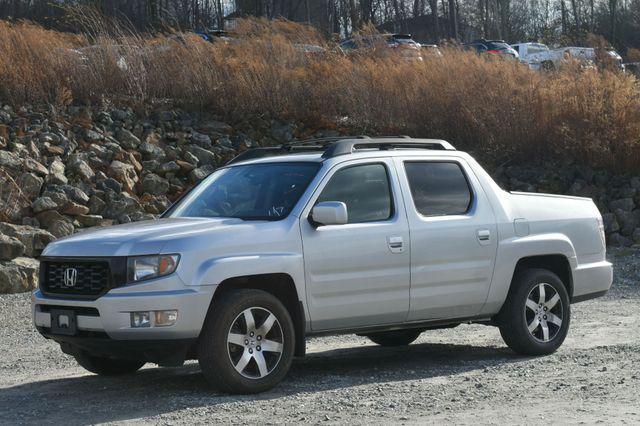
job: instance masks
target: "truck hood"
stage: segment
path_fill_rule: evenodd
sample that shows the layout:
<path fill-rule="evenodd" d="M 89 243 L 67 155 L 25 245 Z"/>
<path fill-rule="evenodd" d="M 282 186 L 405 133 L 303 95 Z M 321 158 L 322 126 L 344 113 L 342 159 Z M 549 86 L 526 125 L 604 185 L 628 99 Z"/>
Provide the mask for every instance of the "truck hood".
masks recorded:
<path fill-rule="evenodd" d="M 48 245 L 41 256 L 60 256 L 73 257 L 126 256 L 156 254 L 162 253 L 164 248 L 169 241 L 181 240 L 193 235 L 204 236 L 216 234 L 222 231 L 250 226 L 255 226 L 241 220 L 233 218 L 165 218 L 156 220 L 145 221 L 108 227 L 91 229 L 71 236 L 60 239 Z"/>

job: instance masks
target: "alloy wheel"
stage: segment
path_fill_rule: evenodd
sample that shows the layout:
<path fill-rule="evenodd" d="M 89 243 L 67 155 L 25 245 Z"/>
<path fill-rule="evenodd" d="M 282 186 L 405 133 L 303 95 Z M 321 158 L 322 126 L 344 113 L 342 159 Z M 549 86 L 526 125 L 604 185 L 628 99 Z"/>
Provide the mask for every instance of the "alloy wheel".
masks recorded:
<path fill-rule="evenodd" d="M 525 318 L 528 330 L 532 337 L 539 342 L 549 342 L 557 336 L 561 329 L 563 321 L 563 305 L 559 293 L 555 290 L 553 286 L 547 283 L 540 283 L 531 289 L 527 297 L 524 310 Z"/>
<path fill-rule="evenodd" d="M 267 309 L 259 307 L 252 307 L 246 309 L 237 316 L 230 327 L 227 337 L 227 349 L 230 360 L 236 371 L 244 377 L 250 379 L 260 379 L 265 377 L 275 369 L 280 361 L 283 352 L 284 336 L 282 328 L 276 316 Z"/>

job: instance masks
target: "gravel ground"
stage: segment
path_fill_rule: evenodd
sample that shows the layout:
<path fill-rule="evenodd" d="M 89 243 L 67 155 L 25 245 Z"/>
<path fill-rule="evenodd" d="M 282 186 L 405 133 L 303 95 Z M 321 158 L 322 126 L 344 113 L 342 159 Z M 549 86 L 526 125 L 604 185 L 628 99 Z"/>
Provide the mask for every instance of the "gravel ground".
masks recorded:
<path fill-rule="evenodd" d="M 517 423 L 598 423 L 639 424 L 640 417 L 640 250 L 615 250 L 610 256 L 616 264 L 614 286 L 607 297 L 574 305 L 571 330 L 565 344 L 554 355 L 538 358 L 517 356 L 505 347 L 496 328 L 477 325 L 463 325 L 454 329 L 425 332 L 416 343 L 404 348 L 380 348 L 357 336 L 343 336 L 313 339 L 308 342 L 308 356 L 295 361 L 288 378 L 273 391 L 253 396 L 228 396 L 209 391 L 194 362 L 179 368 L 159 368 L 147 366 L 136 375 L 123 378 L 103 378 L 88 374 L 60 351 L 56 344 L 42 338 L 31 326 L 28 294 L 0 296 L 0 424 L 45 423 L 85 424 L 103 423 L 190 424 L 219 422 L 226 423 L 418 423 L 494 424 Z"/>

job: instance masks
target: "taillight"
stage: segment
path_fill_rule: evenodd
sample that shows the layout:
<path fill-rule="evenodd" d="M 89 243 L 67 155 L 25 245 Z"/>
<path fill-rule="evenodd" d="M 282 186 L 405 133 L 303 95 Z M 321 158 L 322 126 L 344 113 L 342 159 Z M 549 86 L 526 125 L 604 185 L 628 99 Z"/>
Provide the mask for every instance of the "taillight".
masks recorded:
<path fill-rule="evenodd" d="M 606 240 L 605 229 L 602 217 L 600 215 L 597 219 L 597 225 L 599 233 L 602 243 L 603 246 L 606 246 Z"/>
<path fill-rule="evenodd" d="M 492 54 L 500 54 L 502 53 L 498 50 L 487 50 L 487 52 L 485 53 Z"/>

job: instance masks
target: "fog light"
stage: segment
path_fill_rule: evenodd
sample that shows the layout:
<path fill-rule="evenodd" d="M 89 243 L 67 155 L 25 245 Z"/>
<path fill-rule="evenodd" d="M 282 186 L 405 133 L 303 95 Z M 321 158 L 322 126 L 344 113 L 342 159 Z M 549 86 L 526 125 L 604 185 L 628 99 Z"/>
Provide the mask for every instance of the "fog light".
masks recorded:
<path fill-rule="evenodd" d="M 178 312 L 177 310 L 167 310 L 163 311 L 155 311 L 155 326 L 170 326 L 175 324 L 177 320 Z"/>
<path fill-rule="evenodd" d="M 131 312 L 130 316 L 131 318 L 131 327 L 138 328 L 151 327 L 150 312 Z"/>

